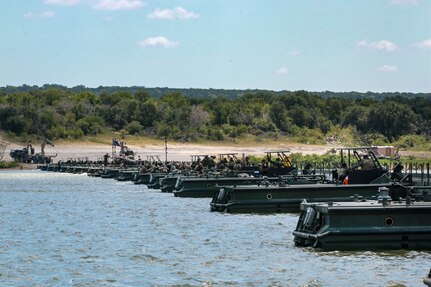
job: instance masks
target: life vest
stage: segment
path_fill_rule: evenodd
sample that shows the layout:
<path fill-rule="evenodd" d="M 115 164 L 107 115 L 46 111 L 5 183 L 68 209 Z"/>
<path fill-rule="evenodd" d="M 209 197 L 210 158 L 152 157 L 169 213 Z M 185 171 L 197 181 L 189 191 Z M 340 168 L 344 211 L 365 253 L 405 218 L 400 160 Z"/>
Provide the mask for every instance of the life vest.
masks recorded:
<path fill-rule="evenodd" d="M 346 176 L 343 181 L 344 186 L 345 185 L 348 185 L 348 176 Z"/>

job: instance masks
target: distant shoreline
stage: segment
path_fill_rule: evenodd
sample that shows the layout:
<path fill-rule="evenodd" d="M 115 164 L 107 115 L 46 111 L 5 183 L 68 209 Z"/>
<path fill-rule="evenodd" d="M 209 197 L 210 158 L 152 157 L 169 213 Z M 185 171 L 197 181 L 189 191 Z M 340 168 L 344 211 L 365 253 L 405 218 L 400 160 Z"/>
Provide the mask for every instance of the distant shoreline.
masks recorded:
<path fill-rule="evenodd" d="M 192 155 L 214 155 L 226 153 L 235 153 L 239 157 L 250 155 L 260 157 L 264 156 L 266 151 L 281 150 L 287 150 L 292 153 L 313 154 L 321 155 L 335 147 L 323 145 L 312 145 L 291 143 L 257 144 L 231 144 L 222 143 L 213 145 L 209 144 L 173 143 L 168 142 L 167 147 L 167 157 L 168 161 L 174 160 L 177 161 L 189 161 Z M 104 144 L 89 142 L 60 142 L 53 147 L 46 147 L 45 151 L 47 155 L 55 156 L 53 162 L 64 161 L 71 159 L 87 159 L 92 161 L 101 160 L 106 153 L 112 155 L 113 149 L 110 144 Z M 141 143 L 132 140 L 127 146 L 135 152 L 136 157 L 140 156 L 143 161 L 149 156 L 158 156 L 163 162 L 166 158 L 164 142 L 159 142 Z M 7 145 L 3 160 L 6 161 L 13 161 L 9 154 L 10 150 L 23 148 L 21 146 L 13 143 Z M 36 153 L 40 152 L 35 144 Z M 119 153 L 119 147 L 115 150 Z"/>
<path fill-rule="evenodd" d="M 237 143 L 221 142 L 189 143 L 171 142 L 167 141 L 167 161 L 190 161 L 192 155 L 216 155 L 226 153 L 235 153 L 240 159 L 243 155 L 249 155 L 259 157 L 263 157 L 267 151 L 280 150 L 288 151 L 291 153 L 300 153 L 306 155 L 314 154 L 318 155 L 322 155 L 337 147 L 333 145 L 318 145 L 297 143 L 280 141 L 268 142 L 251 142 Z M 106 153 L 112 156 L 113 148 L 111 145 L 111 139 L 108 135 L 101 138 L 92 138 L 91 140 L 73 141 L 68 141 L 60 140 L 56 142 L 54 147 L 46 147 L 45 151 L 47 155 L 56 156 L 52 159 L 55 163 L 60 160 L 64 162 L 70 159 L 87 159 L 91 161 L 101 160 Z M 165 161 L 166 157 L 165 141 L 146 138 L 129 137 L 124 140 L 129 148 L 135 152 L 136 158 L 140 156 L 142 160 L 146 160 L 148 156 L 159 156 L 161 161 Z M 4 140 L 0 133 L 0 140 L 7 143 L 6 149 L 4 153 L 3 161 L 8 162 L 13 161 L 9 154 L 11 150 L 24 148 L 22 145 Z M 419 158 L 431 159 L 431 152 L 421 151 L 400 151 L 402 156 L 413 156 Z M 40 153 L 40 146 L 34 143 L 35 152 Z M 31 164 L 30 166 L 18 167 L 18 169 L 32 169 Z M 119 152 L 118 146 L 115 151 Z"/>

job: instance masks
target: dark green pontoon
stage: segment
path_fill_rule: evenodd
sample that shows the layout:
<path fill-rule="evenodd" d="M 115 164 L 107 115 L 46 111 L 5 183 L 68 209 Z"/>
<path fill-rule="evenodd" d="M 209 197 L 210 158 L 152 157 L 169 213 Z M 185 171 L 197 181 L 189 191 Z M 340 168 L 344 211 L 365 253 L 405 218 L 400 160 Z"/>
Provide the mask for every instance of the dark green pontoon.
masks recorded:
<path fill-rule="evenodd" d="M 406 249 L 421 250 L 431 250 L 431 223 L 429 219 L 431 215 L 431 202 L 415 202 L 409 197 L 404 200 L 393 201 L 388 188 L 380 188 L 380 195 L 377 201 L 334 202 L 320 203 L 309 203 L 305 202 L 301 204 L 301 212 L 296 229 L 293 233 L 296 246 L 310 246 L 324 250 L 358 250 Z M 411 187 L 412 193 L 417 193 L 420 189 L 427 190 L 429 187 Z"/>
<path fill-rule="evenodd" d="M 213 173 L 209 172 L 206 176 L 192 177 L 183 177 L 178 179 L 174 192 L 174 195 L 178 197 L 202 197 L 213 198 L 218 192 L 220 186 L 231 186 L 254 185 L 259 186 L 262 181 L 279 182 L 279 176 L 296 175 L 297 171 L 296 167 L 293 167 L 288 152 L 290 151 L 283 150 L 281 151 L 272 151 L 266 152 L 266 156 L 258 166 L 250 166 L 243 160 L 243 165 L 239 168 L 226 171 L 216 172 Z M 219 162 L 234 162 L 239 161 L 235 153 L 228 153 L 224 154 L 219 154 Z M 201 155 L 195 157 L 201 157 Z"/>
<path fill-rule="evenodd" d="M 147 187 L 150 189 L 160 189 L 160 179 L 165 177 L 168 174 L 166 173 L 151 173 L 149 181 L 147 184 Z"/>
<path fill-rule="evenodd" d="M 101 175 L 101 178 L 105 178 L 103 179 L 109 178 L 113 178 L 117 177 L 120 172 L 120 168 L 108 167 L 104 169 Z"/>
<path fill-rule="evenodd" d="M 136 168 L 130 168 L 126 169 L 121 169 L 119 173 L 115 179 L 119 181 L 132 181 L 135 175 L 138 171 L 138 169 Z"/>
<path fill-rule="evenodd" d="M 148 184 L 150 182 L 151 174 L 152 173 L 147 172 L 143 173 L 139 172 L 135 174 L 134 179 L 134 184 Z"/>
<path fill-rule="evenodd" d="M 253 176 L 245 177 L 221 177 L 217 176 L 205 177 L 182 177 L 178 179 L 174 191 L 174 195 L 178 197 L 199 197 L 214 198 L 219 192 L 221 187 L 229 187 L 248 186 L 257 187 L 277 184 L 277 185 L 298 184 L 309 184 L 322 183 L 326 181 L 326 177 L 322 175 L 283 175 L 285 176 L 273 177 L 251 177 Z"/>
<path fill-rule="evenodd" d="M 181 177 L 177 179 L 175 190 L 173 192 L 176 197 L 192 197 L 211 198 L 215 196 L 218 192 L 221 186 L 232 186 L 249 185 L 253 184 L 257 186 L 260 185 L 264 178 L 250 177 L 222 177 L 214 176 L 212 177 Z M 278 180 L 278 178 L 269 178 L 270 182 L 274 182 Z"/>
<path fill-rule="evenodd" d="M 390 187 L 401 192 L 405 192 L 405 189 L 398 186 L 394 183 L 393 174 L 381 166 L 376 155 L 375 156 L 373 147 L 358 147 L 354 148 L 339 148 L 341 156 L 341 163 L 344 168 L 344 177 L 340 178 L 338 173 L 341 173 L 340 169 L 333 173 L 333 178 L 332 183 L 320 183 L 308 185 L 296 185 L 294 181 L 285 185 L 271 186 L 243 186 L 220 188 L 219 193 L 215 196 L 210 204 L 213 211 L 224 211 L 234 213 L 261 213 L 292 212 L 299 211 L 299 205 L 303 198 L 312 202 L 321 201 L 350 201 L 353 196 L 357 195 L 367 199 L 370 199 L 377 194 L 378 187 Z M 365 154 L 368 159 L 368 166 L 364 166 L 360 169 L 361 160 Z M 411 185 L 411 182 L 405 182 L 402 175 L 397 179 L 407 185 Z"/>
<path fill-rule="evenodd" d="M 359 184 L 353 185 L 331 184 L 317 184 L 299 185 L 277 186 L 272 185 L 264 186 L 250 186 L 222 187 L 210 204 L 212 211 L 217 211 L 233 213 L 270 213 L 299 212 L 300 203 L 305 199 L 310 202 L 333 201 L 352 201 L 355 197 L 367 199 L 376 198 L 378 187 L 387 187 L 394 191 L 394 197 L 402 197 L 406 195 L 406 188 L 397 184 L 385 183 L 383 184 Z"/>
<path fill-rule="evenodd" d="M 179 178 L 185 177 L 187 176 L 177 173 L 179 174 L 169 174 L 164 177 L 159 179 L 160 185 L 160 189 L 162 192 L 166 192 L 171 193 L 176 189 L 176 185 Z"/>
<path fill-rule="evenodd" d="M 103 173 L 103 168 L 99 167 L 90 167 L 87 172 L 87 175 L 93 177 L 101 177 L 102 171 Z"/>

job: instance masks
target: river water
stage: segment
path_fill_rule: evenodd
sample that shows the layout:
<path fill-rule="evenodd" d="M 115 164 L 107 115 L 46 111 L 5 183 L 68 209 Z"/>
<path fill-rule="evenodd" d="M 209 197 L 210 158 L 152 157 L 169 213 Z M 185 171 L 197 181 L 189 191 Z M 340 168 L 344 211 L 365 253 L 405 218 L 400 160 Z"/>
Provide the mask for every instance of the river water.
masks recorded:
<path fill-rule="evenodd" d="M 66 174 L 35 171 L 0 171 L 0 286 L 197 286 L 423 286 L 422 279 L 431 267 L 431 253 L 414 251 L 374 252 L 323 252 L 295 247 L 292 234 L 297 222 L 298 214 L 257 215 L 213 213 L 209 211 L 209 199 L 177 198 L 170 194 L 148 189 L 144 186 L 110 179 L 92 178 L 85 175 Z"/>

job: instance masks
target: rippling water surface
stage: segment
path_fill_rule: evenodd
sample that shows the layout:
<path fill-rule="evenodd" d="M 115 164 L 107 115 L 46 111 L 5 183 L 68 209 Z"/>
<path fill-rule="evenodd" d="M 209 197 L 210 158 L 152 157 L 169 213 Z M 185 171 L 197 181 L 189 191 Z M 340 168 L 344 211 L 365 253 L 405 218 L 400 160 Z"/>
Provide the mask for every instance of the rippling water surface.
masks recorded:
<path fill-rule="evenodd" d="M 302 249 L 294 246 L 292 232 L 296 225 L 297 214 L 259 215 L 235 215 L 209 212 L 209 199 L 196 199 L 180 198 L 128 182 L 122 183 L 111 179 L 91 178 L 85 175 L 66 174 L 35 171 L 0 171 L 0 286 L 425 286 L 421 281 L 431 266 L 431 252 L 356 252 L 352 253 L 332 252 L 318 252 L 311 249 Z"/>

